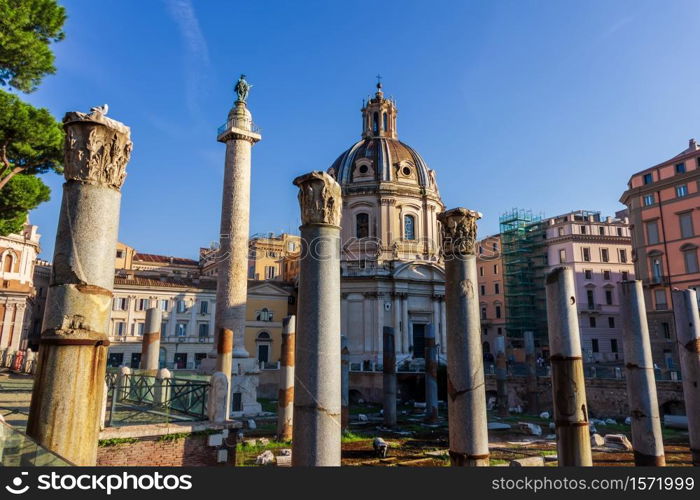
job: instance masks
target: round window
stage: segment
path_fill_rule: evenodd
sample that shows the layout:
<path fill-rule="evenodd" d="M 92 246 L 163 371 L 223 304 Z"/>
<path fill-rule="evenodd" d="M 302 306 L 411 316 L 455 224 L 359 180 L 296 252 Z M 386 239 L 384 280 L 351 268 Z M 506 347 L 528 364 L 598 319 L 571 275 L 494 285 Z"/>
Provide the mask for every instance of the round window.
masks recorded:
<path fill-rule="evenodd" d="M 368 171 L 369 170 L 367 165 L 361 165 L 359 168 L 359 172 L 362 174 L 366 174 Z"/>
<path fill-rule="evenodd" d="M 403 175 L 407 176 L 411 175 L 411 169 L 408 167 L 403 167 L 402 171 Z"/>

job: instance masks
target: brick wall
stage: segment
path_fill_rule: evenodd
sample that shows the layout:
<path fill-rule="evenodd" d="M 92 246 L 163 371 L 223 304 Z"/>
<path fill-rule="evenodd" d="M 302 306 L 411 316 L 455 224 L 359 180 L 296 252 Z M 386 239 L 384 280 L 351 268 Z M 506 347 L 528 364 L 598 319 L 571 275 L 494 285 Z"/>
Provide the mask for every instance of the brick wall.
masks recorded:
<path fill-rule="evenodd" d="M 128 442 L 98 447 L 97 466 L 212 466 L 217 465 L 217 448 L 207 446 L 207 435 L 191 435 L 189 436 L 164 439 L 163 436 L 156 436 L 137 438 L 137 442 Z"/>
<path fill-rule="evenodd" d="M 213 433 L 222 437 L 231 433 L 236 433 L 241 424 L 235 420 L 224 424 L 214 424 L 209 422 L 139 425 L 107 428 L 101 432 L 96 466 L 208 466 L 223 465 L 216 460 L 219 449 L 226 446 L 208 446 L 209 435 Z M 233 463 L 233 456 L 229 456 L 229 463 Z M 234 454 L 235 449 L 228 449 L 229 453 Z"/>
<path fill-rule="evenodd" d="M 626 380 L 587 378 L 586 383 L 586 391 L 590 417 L 626 418 L 629 414 Z M 368 402 L 382 403 L 382 373 L 350 372 L 350 391 L 358 391 L 354 394 Z M 682 383 L 669 381 L 657 381 L 657 395 L 662 414 L 669 413 L 684 413 Z M 527 398 L 525 377 L 513 377 L 508 380 L 509 398 L 509 407 L 519 405 L 526 409 Z M 399 385 L 405 394 L 410 394 L 418 400 L 422 400 L 422 391 L 417 390 L 423 379 L 422 374 L 401 374 L 398 378 Z M 539 402 L 542 410 L 551 410 L 552 398 L 550 378 L 538 377 Z M 487 396 L 496 394 L 496 381 L 494 375 L 486 375 Z"/>

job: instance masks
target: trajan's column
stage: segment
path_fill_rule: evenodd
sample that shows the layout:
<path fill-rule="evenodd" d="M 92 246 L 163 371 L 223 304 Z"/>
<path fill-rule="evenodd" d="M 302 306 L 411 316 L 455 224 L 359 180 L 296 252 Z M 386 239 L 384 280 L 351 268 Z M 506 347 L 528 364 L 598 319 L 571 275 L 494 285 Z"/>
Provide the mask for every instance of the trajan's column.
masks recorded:
<path fill-rule="evenodd" d="M 251 114 L 245 105 L 251 87 L 242 74 L 235 86 L 237 100 L 228 115 L 228 121 L 219 129 L 217 140 L 226 144 L 225 165 L 220 232 L 220 243 L 217 284 L 216 313 L 216 329 L 218 360 L 216 370 L 224 373 L 232 379 L 233 409 L 235 414 L 258 414 L 262 409 L 257 401 L 258 369 L 256 360 L 251 358 L 245 347 L 245 336 L 250 198 L 251 160 L 251 147 L 262 138 L 255 130 Z M 230 346 L 231 331 L 233 336 L 232 364 L 226 362 L 231 352 L 222 352 L 222 345 Z"/>

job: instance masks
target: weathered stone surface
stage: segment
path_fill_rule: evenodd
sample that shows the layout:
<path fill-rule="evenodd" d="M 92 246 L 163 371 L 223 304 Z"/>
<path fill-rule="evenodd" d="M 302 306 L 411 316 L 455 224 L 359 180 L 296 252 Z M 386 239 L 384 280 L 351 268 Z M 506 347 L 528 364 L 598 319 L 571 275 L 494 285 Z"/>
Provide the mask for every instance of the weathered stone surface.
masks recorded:
<path fill-rule="evenodd" d="M 367 422 L 368 420 L 368 419 L 367 415 L 363 414 L 358 414 L 358 420 L 361 422 Z"/>
<path fill-rule="evenodd" d="M 228 418 L 228 405 L 229 380 L 225 373 L 219 372 L 215 372 L 210 379 L 210 385 L 207 408 L 209 420 L 213 422 L 225 422 Z"/>
<path fill-rule="evenodd" d="M 78 465 L 95 465 L 107 355 L 109 321 L 114 277 L 114 259 L 119 222 L 120 192 L 132 146 L 128 127 L 104 116 L 104 109 L 97 108 L 90 114 L 75 112 L 66 114 L 63 125 L 66 130 L 63 195 L 56 237 L 52 275 L 46 303 L 40 350 L 27 430 L 39 443 Z"/>
<path fill-rule="evenodd" d="M 559 267 L 551 271 L 546 278 L 547 317 L 549 328 L 550 359 L 552 368 L 552 391 L 554 420 L 557 426 L 557 449 L 560 466 L 592 466 L 592 459 L 588 427 L 588 417 L 582 355 L 578 319 L 574 274 L 570 267 Z"/>
<path fill-rule="evenodd" d="M 451 464 L 457 466 L 489 466 L 489 458 L 486 404 L 480 317 L 477 289 L 478 280 L 474 248 L 476 235 L 476 221 L 481 214 L 462 208 L 457 208 L 442 213 L 437 216 L 441 223 L 446 281 L 445 287 L 447 358 L 447 381 L 449 437 Z"/>
<path fill-rule="evenodd" d="M 521 431 L 528 435 L 541 436 L 542 434 L 542 428 L 538 425 L 533 423 L 525 422 L 518 422 L 518 427 Z"/>
<path fill-rule="evenodd" d="M 277 432 L 278 440 L 284 441 L 288 441 L 292 439 L 293 423 L 294 383 L 294 359 L 296 320 L 295 315 L 284 317 L 283 324 L 280 366 L 280 377 L 278 393 Z"/>
<path fill-rule="evenodd" d="M 512 426 L 508 424 L 497 422 L 489 422 L 487 426 L 488 430 L 510 430 Z"/>
<path fill-rule="evenodd" d="M 590 435 L 591 442 L 591 446 L 594 447 L 601 447 L 605 445 L 605 441 L 603 437 L 599 434 L 598 433 L 594 433 Z"/>
<path fill-rule="evenodd" d="M 532 457 L 528 457 L 516 459 L 510 461 L 510 467 L 521 467 L 544 466 L 545 462 L 544 457 L 540 456 L 534 456 Z"/>
<path fill-rule="evenodd" d="M 266 450 L 256 457 L 256 465 L 270 465 L 275 463 L 275 457 L 271 450 Z"/>
<path fill-rule="evenodd" d="M 615 448 L 627 451 L 632 451 L 633 448 L 631 443 L 627 437 L 623 434 L 606 434 L 604 437 L 604 446 L 612 448 Z"/>
<path fill-rule="evenodd" d="M 550 413 L 545 411 L 546 412 L 541 412 L 539 416 L 543 419 L 550 419 Z"/>
<path fill-rule="evenodd" d="M 304 390 L 296 390 L 294 396 L 293 466 L 340 466 L 341 414 L 340 275 L 340 213 L 342 202 L 340 186 L 327 173 L 313 172 L 295 179 L 294 183 L 299 189 L 299 199 L 302 222 L 301 231 L 302 246 L 299 275 L 299 285 L 297 314 L 298 328 L 295 353 L 296 364 L 295 379 Z"/>
<path fill-rule="evenodd" d="M 300 204 L 302 224 L 321 224 L 339 226 L 341 218 L 342 198 L 340 185 L 327 173 L 320 171 L 315 171 L 298 177 L 292 182 L 299 187 L 298 199 Z"/>

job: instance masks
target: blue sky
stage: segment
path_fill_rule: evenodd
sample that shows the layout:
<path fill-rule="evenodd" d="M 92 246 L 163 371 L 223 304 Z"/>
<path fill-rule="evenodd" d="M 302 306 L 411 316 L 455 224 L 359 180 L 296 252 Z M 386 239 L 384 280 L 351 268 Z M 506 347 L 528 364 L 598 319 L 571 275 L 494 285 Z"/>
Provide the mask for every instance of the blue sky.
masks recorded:
<path fill-rule="evenodd" d="M 294 176 L 313 170 L 325 169 L 359 137 L 361 100 L 374 90 L 375 74 L 382 73 L 385 93 L 398 100 L 398 137 L 418 150 L 436 174 L 446 207 L 464 206 L 484 212 L 480 235 L 498 232 L 498 215 L 514 206 L 554 215 L 573 209 L 594 209 L 610 215 L 622 207 L 618 201 L 631 174 L 681 152 L 690 137 L 700 137 L 698 26 L 700 3 L 695 0 L 653 1 L 404 1 L 221 1 L 171 0 L 92 2 L 67 0 L 66 40 L 55 45 L 58 74 L 46 78 L 38 91 L 23 98 L 48 109 L 59 119 L 68 111 L 109 103 L 109 115 L 131 126 L 134 149 L 123 191 L 120 240 L 144 252 L 196 258 L 199 248 L 217 239 L 225 146 L 216 142 L 216 132 L 234 101 L 233 84 L 241 72 L 254 84 L 248 104 L 264 138 L 253 149 L 251 232 L 296 231 L 299 221 Z M 43 177 L 53 190 L 52 200 L 30 213 L 31 220 L 41 228 L 43 257 L 51 260 L 63 178 L 50 173 Z"/>

